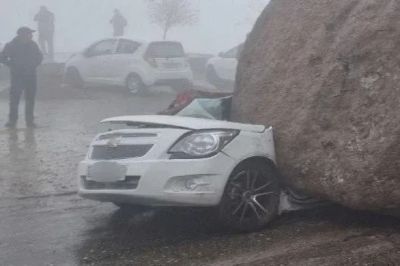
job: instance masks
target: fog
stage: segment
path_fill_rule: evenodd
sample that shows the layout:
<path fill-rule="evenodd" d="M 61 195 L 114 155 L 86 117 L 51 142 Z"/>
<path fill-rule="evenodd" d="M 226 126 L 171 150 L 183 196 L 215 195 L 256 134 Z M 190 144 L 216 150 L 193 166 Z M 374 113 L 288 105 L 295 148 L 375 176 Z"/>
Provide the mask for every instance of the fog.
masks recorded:
<path fill-rule="evenodd" d="M 148 40 L 156 40 L 161 39 L 162 33 L 160 29 L 149 21 L 147 3 L 143 0 L 34 0 L 0 0 L 0 42 L 5 43 L 14 37 L 17 28 L 24 25 L 36 28 L 33 18 L 38 10 L 40 5 L 44 5 L 56 15 L 56 29 L 55 44 L 57 52 L 72 52 L 80 49 L 94 41 L 111 35 L 112 29 L 109 21 L 112 15 L 114 8 L 118 8 L 127 19 L 129 24 L 126 30 L 126 35 Z M 270 0 L 193 0 L 193 7 L 199 11 L 199 18 L 196 25 L 173 28 L 169 34 L 168 39 L 181 41 L 188 52 L 199 53 L 216 53 L 230 48 L 244 41 L 245 37 L 252 27 L 263 6 Z"/>

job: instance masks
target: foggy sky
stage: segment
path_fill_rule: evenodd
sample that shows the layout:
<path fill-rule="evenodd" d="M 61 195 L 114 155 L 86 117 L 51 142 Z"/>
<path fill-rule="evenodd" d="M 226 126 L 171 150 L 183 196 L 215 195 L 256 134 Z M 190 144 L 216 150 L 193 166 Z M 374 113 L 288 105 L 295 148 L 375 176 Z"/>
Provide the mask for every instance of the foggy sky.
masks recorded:
<path fill-rule="evenodd" d="M 57 51 L 73 52 L 82 49 L 89 44 L 99 39 L 111 36 L 112 29 L 109 23 L 114 8 L 118 8 L 128 20 L 129 25 L 126 31 L 127 35 L 147 40 L 161 40 L 161 31 L 156 25 L 150 24 L 147 15 L 147 7 L 143 0 L 0 0 L 0 42 L 5 43 L 15 36 L 15 32 L 17 28 L 24 25 L 36 28 L 33 18 L 41 5 L 45 5 L 56 15 L 56 47 Z M 188 52 L 215 53 L 226 50 L 244 41 L 247 34 L 251 29 L 254 21 L 260 12 L 260 8 L 249 8 L 249 1 L 255 1 L 266 3 L 270 0 L 192 0 L 194 5 L 199 11 L 199 22 L 194 26 L 176 28 L 171 31 L 168 39 L 181 41 Z"/>

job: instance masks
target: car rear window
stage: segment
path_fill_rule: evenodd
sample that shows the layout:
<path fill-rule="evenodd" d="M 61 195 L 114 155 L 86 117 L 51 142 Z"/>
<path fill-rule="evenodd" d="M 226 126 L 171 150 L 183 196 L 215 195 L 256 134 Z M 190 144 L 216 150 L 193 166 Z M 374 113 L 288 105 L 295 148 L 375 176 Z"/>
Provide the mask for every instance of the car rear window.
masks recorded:
<path fill-rule="evenodd" d="M 149 45 L 147 52 L 147 57 L 158 58 L 165 58 L 180 57 L 184 57 L 185 55 L 184 50 L 181 44 L 176 42 L 154 42 L 150 44 Z"/>

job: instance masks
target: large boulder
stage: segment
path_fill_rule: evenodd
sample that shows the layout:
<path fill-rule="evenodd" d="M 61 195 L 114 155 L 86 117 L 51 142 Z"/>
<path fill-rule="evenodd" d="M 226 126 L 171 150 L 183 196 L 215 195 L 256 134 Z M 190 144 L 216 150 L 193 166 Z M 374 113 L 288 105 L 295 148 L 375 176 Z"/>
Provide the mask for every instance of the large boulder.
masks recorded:
<path fill-rule="evenodd" d="M 258 20 L 245 45 L 238 68 L 236 91 L 234 99 L 234 120 L 271 125 L 275 128 L 278 164 L 285 181 L 295 187 L 356 209 L 399 211 L 400 203 L 400 0 L 272 0 Z"/>

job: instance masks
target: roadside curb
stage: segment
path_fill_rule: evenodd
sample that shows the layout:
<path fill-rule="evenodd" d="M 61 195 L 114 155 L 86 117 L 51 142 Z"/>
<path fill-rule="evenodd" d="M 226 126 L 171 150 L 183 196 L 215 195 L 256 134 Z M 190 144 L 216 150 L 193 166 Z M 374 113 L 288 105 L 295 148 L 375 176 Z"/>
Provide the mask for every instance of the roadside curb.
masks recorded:
<path fill-rule="evenodd" d="M 3 200 L 17 200 L 36 199 L 44 198 L 57 197 L 61 197 L 65 196 L 78 195 L 78 192 L 76 191 L 64 191 L 66 192 L 54 193 L 45 194 L 33 195 L 26 196 L 12 197 L 6 197 L 0 198 Z"/>
<path fill-rule="evenodd" d="M 36 195 L 28 196 L 16 197 L 16 199 L 21 200 L 30 199 L 41 198 L 54 197 L 58 197 L 74 195 L 76 194 L 77 196 L 78 192 L 76 191 L 65 191 L 67 192 L 53 193 L 48 194 Z"/>

